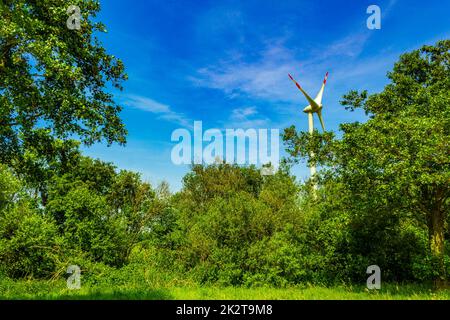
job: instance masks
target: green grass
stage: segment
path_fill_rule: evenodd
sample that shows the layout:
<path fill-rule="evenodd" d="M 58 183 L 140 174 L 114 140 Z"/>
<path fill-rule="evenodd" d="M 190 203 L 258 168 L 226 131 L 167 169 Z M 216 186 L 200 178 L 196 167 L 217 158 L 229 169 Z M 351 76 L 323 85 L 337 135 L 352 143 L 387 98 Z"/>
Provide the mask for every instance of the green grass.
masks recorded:
<path fill-rule="evenodd" d="M 430 299 L 450 299 L 450 290 L 434 291 L 430 287 L 419 285 L 384 285 L 381 290 L 369 291 L 362 287 L 348 287 L 344 286 L 332 287 L 307 286 L 284 288 L 271 288 L 215 287 L 211 286 L 205 287 L 196 286 L 151 288 L 143 286 L 128 287 L 124 286 L 115 287 L 107 286 L 84 286 L 79 290 L 70 290 L 66 288 L 64 281 L 22 281 L 0 280 L 0 299 L 43 299 L 48 300 L 91 299 L 148 299 L 152 300 L 173 299 L 181 299 L 204 300 L 210 299 L 239 300 L 245 299 L 254 300 L 270 300 L 274 299 L 297 300 L 305 299 L 309 300 L 328 299 L 360 300 L 377 299 L 411 299 L 415 300 Z"/>

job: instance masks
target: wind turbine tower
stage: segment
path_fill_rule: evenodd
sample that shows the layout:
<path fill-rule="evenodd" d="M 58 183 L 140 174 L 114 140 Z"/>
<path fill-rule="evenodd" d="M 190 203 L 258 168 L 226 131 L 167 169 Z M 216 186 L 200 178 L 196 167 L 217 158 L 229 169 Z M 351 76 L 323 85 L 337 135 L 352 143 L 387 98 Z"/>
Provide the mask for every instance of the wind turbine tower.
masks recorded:
<path fill-rule="evenodd" d="M 323 131 L 325 131 L 324 120 L 323 122 L 322 111 L 323 106 L 322 103 L 322 99 L 324 91 L 328 76 L 328 72 L 327 72 L 323 81 L 322 87 L 321 88 L 315 99 L 312 99 L 295 80 L 289 73 L 288 75 L 290 79 L 291 79 L 306 98 L 309 104 L 303 110 L 308 116 L 309 132 L 312 136 L 314 129 L 314 122 L 313 113 L 317 113 Z M 311 179 L 314 179 L 316 172 L 316 167 L 313 163 L 310 166 L 310 171 Z M 315 190 L 318 187 L 314 181 L 313 184 Z M 313 151 L 310 154 L 310 158 L 314 157 Z"/>

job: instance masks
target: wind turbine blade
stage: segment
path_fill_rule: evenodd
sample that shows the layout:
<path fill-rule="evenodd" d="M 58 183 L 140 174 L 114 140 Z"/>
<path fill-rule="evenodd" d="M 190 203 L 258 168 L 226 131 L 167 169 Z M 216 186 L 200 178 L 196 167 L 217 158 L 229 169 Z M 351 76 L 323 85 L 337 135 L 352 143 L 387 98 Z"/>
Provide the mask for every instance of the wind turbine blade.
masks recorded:
<path fill-rule="evenodd" d="M 293 81 L 299 90 L 301 91 L 308 101 L 310 103 L 311 107 L 318 107 L 318 104 L 305 92 L 302 88 L 294 79 L 290 74 L 288 74 L 289 78 Z"/>
<path fill-rule="evenodd" d="M 325 128 L 323 119 L 321 110 L 320 109 L 317 113 L 322 127 L 323 131 L 325 131 Z"/>
<path fill-rule="evenodd" d="M 316 102 L 319 106 L 322 102 L 322 99 L 325 86 L 327 81 L 328 75 L 329 73 L 327 72 L 324 78 L 322 86 L 318 94 L 315 99 Z"/>

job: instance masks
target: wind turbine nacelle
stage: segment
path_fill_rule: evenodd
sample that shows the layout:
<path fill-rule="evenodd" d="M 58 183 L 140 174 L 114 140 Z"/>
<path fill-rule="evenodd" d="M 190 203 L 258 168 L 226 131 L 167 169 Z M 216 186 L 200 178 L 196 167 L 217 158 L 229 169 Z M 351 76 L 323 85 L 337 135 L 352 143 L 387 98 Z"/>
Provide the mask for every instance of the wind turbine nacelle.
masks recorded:
<path fill-rule="evenodd" d="M 306 113 L 312 113 L 320 111 L 322 108 L 323 107 L 322 104 L 318 105 L 320 104 L 317 104 L 313 105 L 309 105 L 303 109 L 303 112 Z"/>

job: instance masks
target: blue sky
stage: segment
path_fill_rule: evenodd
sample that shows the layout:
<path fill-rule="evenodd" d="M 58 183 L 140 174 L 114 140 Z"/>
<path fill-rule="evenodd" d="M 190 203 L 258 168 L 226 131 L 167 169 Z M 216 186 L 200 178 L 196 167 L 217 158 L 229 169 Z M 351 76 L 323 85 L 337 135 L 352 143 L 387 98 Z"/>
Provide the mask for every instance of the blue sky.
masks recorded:
<path fill-rule="evenodd" d="M 307 105 L 306 100 L 287 77 L 289 71 L 310 94 L 315 96 L 321 85 L 324 74 L 330 72 L 323 102 L 324 106 L 323 116 L 327 129 L 337 131 L 340 123 L 366 120 L 363 113 L 347 112 L 339 104 L 340 97 L 351 89 L 368 89 L 370 93 L 380 91 L 387 82 L 386 75 L 400 54 L 450 36 L 449 12 L 450 1 L 363 0 L 291 1 L 248 0 L 244 1 L 138 0 L 130 1 L 104 0 L 98 19 L 107 25 L 108 33 L 99 35 L 107 50 L 124 61 L 129 77 L 122 92 L 116 92 L 116 101 L 124 107 L 121 116 L 129 131 L 127 147 L 98 145 L 83 149 L 85 154 L 114 163 L 120 168 L 141 172 L 144 179 L 155 185 L 164 179 L 170 183 L 172 190 L 180 189 L 182 176 L 189 170 L 188 166 L 175 166 L 169 156 L 176 143 L 171 141 L 171 133 L 178 128 L 190 128 L 195 120 L 203 121 L 203 128 L 277 128 L 282 129 L 293 124 L 303 130 L 307 130 L 307 117 L 301 110 Z M 381 9 L 381 30 L 370 30 L 366 27 L 367 7 L 376 3 Z M 303 163 L 293 169 L 299 179 L 307 178 L 309 170 Z"/>

